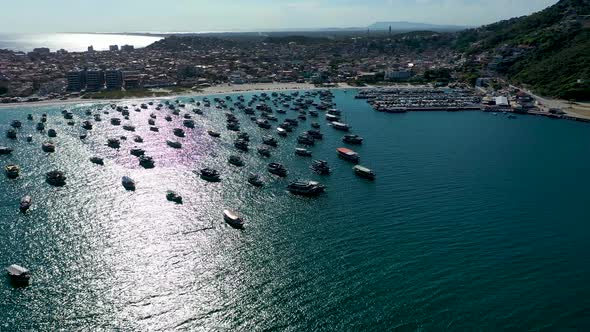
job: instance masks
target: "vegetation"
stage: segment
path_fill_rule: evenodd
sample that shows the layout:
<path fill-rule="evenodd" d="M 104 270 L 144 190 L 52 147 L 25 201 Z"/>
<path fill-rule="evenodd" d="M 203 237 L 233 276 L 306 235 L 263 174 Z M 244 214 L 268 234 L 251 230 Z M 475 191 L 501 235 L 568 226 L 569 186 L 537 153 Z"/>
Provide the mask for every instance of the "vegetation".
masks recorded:
<path fill-rule="evenodd" d="M 8 91 L 8 89 L 6 87 L 0 86 L 0 95 L 3 95 L 7 93 Z"/>

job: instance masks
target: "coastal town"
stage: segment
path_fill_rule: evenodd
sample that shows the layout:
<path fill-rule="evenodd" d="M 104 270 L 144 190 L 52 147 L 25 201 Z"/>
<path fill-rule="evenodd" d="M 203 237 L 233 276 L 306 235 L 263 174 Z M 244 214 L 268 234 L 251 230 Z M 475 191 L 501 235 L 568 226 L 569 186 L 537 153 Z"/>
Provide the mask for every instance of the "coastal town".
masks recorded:
<path fill-rule="evenodd" d="M 0 100 L 1 104 L 76 99 L 112 99 L 169 96 L 194 93 L 215 87 L 226 87 L 222 91 L 244 91 L 240 87 L 262 85 L 269 89 L 302 85 L 306 87 L 357 87 L 380 88 L 407 86 L 428 92 L 425 98 L 432 94 L 429 89 L 456 88 L 477 96 L 476 101 L 467 105 L 469 109 L 509 111 L 542 115 L 558 118 L 569 117 L 584 121 L 590 117 L 566 111 L 569 105 L 551 105 L 540 102 L 532 95 L 503 81 L 493 72 L 506 58 L 490 52 L 468 55 L 443 46 L 448 40 L 446 34 L 430 33 L 393 34 L 359 35 L 331 39 L 296 36 L 257 38 L 249 37 L 230 37 L 170 36 L 144 48 L 136 48 L 132 45 L 110 45 L 109 50 L 99 51 L 90 46 L 86 52 L 72 52 L 39 48 L 26 53 L 0 49 Z M 486 69 L 478 72 L 482 77 L 466 74 L 464 67 L 474 67 Z M 517 47 L 509 50 L 510 56 L 517 56 L 526 51 Z"/>

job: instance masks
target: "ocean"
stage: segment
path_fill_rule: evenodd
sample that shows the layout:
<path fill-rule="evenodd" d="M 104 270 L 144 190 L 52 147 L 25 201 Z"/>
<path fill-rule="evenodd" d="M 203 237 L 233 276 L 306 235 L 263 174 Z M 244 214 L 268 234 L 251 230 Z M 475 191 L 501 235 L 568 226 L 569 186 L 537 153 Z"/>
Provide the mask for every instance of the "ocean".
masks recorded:
<path fill-rule="evenodd" d="M 92 45 L 95 51 L 108 50 L 110 45 L 116 45 L 120 46 L 125 44 L 132 45 L 138 48 L 147 46 L 163 38 L 162 37 L 118 34 L 111 34 L 57 33 L 14 34 L 0 33 L 0 49 L 7 49 L 15 51 L 29 52 L 35 48 L 48 47 L 52 51 L 56 51 L 60 49 L 64 49 L 70 52 L 86 52 L 88 47 Z"/>
<path fill-rule="evenodd" d="M 32 282 L 28 288 L 13 288 L 4 277 L 0 284 L 0 330 L 166 330 L 291 331 L 590 330 L 590 212 L 587 201 L 590 196 L 590 125 L 530 116 L 514 118 L 478 112 L 431 112 L 396 114 L 375 113 L 364 101 L 354 99 L 355 90 L 335 90 L 335 102 L 354 132 L 364 137 L 364 145 L 352 147 L 361 155 L 361 162 L 378 174 L 374 183 L 354 176 L 351 165 L 335 156 L 343 134 L 329 127 L 320 112 L 323 140 L 312 147 L 313 159 L 326 159 L 334 173 L 322 177 L 308 170 L 312 159 L 293 155 L 297 133 L 309 129 L 311 117 L 273 149 L 271 158 L 262 158 L 254 151 L 268 131 L 254 126 L 247 115 L 236 112 L 243 130 L 251 134 L 251 151 L 241 154 L 247 163 L 243 170 L 227 164 L 228 155 L 237 153 L 232 143 L 236 135 L 226 130 L 224 112 L 213 108 L 194 116 L 196 129 L 187 129 L 181 151 L 166 146 L 174 127 L 182 126 L 180 116 L 169 123 L 163 120 L 166 111 L 156 112 L 160 133 L 149 131 L 147 121 L 153 109 L 130 113 L 137 130 L 134 134 L 108 123 L 113 111 L 96 124 L 85 141 L 78 138 L 85 109 L 99 112 L 111 108 L 104 104 L 9 108 L 0 110 L 0 144 L 16 148 L 11 156 L 0 156 L 0 165 L 20 164 L 21 176 L 14 181 L 0 175 L 0 266 L 18 263 L 32 270 Z M 128 150 L 136 144 L 129 138 L 118 151 L 105 146 L 107 138 L 137 134 L 146 140 L 141 146 L 156 160 L 156 169 L 142 169 Z M 297 179 L 319 180 L 328 190 L 318 198 L 296 197 L 286 191 L 287 182 Z M 57 153 L 43 154 L 40 145 L 48 136 L 33 129 L 42 112 L 49 114 L 48 127 L 57 129 Z M 228 208 L 238 211 L 246 220 L 245 231 L 235 230 L 223 222 L 222 210 Z M 67 185 L 58 189 L 45 184 L 44 174 L 55 168 L 67 172 Z M 211 166 L 221 171 L 221 183 L 204 182 L 192 171 Z M 286 179 L 275 178 L 264 170 L 269 161 L 282 161 L 290 172 Z M 14 118 L 24 122 L 16 142 L 3 135 Z M 268 184 L 259 190 L 245 182 L 250 171 L 262 174 Z M 33 207 L 26 215 L 18 212 L 18 200 L 27 193 L 33 197 Z M 136 192 L 125 191 L 120 182 L 125 174 L 137 180 Z M 184 204 L 179 205 L 166 201 L 166 190 L 174 190 L 183 196 Z M 74 113 L 75 126 L 68 126 L 60 113 L 65 107 Z M 87 160 L 96 154 L 105 158 L 105 166 L 96 166 Z M 219 140 L 206 135 L 209 128 L 223 133 Z M 26 121 L 26 114 L 33 113 L 36 121 Z M 124 101 L 118 105 L 130 105 L 138 101 Z M 33 143 L 23 139 L 33 134 Z"/>

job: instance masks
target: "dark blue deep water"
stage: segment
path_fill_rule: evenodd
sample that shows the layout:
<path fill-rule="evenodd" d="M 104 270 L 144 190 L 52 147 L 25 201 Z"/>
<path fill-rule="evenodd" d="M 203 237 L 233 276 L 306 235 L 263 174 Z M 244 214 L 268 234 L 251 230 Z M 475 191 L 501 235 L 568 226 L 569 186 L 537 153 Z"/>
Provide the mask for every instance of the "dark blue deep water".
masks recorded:
<path fill-rule="evenodd" d="M 262 160 L 253 149 L 243 157 L 248 165 L 241 170 L 226 163 L 235 135 L 226 131 L 224 111 L 206 108 L 204 116 L 194 115 L 198 127 L 187 132 L 182 151 L 169 148 L 164 142 L 181 123 L 179 116 L 171 124 L 162 120 L 167 111 L 158 112 L 159 133 L 149 132 L 147 121 L 151 110 L 131 111 L 131 121 L 146 141 L 141 145 L 157 161 L 155 170 L 142 169 L 128 151 L 135 143 L 128 139 L 118 151 L 104 146 L 108 137 L 133 134 L 109 124 L 107 114 L 83 142 L 77 138 L 85 110 L 101 111 L 106 105 L 67 106 L 75 115 L 76 126 L 67 126 L 58 107 L 18 107 L 0 110 L 0 144 L 16 148 L 11 156 L 0 156 L 0 165 L 20 164 L 21 176 L 14 181 L 0 175 L 0 266 L 18 263 L 31 269 L 33 278 L 29 288 L 13 288 L 4 277 L 0 284 L 0 330 L 162 330 L 301 331 L 590 330 L 590 125 L 521 115 L 516 119 L 477 112 L 386 114 L 374 112 L 364 101 L 352 99 L 354 92 L 335 91 L 335 100 L 354 132 L 365 137 L 365 144 L 354 148 L 361 155 L 362 163 L 378 172 L 375 183 L 355 177 L 349 164 L 337 158 L 335 148 L 342 146 L 341 135 L 319 118 L 325 138 L 313 148 L 314 158 L 326 159 L 333 167 L 333 175 L 323 178 L 308 170 L 311 159 L 293 156 L 296 133 L 280 141 L 271 158 Z M 284 190 L 289 180 L 298 178 L 319 180 L 328 187 L 326 194 L 316 199 L 295 197 Z M 34 125 L 43 111 L 49 113 L 48 128 L 58 129 L 57 152 L 49 155 L 40 151 L 47 134 L 35 132 Z M 241 212 L 248 224 L 243 232 L 224 224 L 221 213 L 227 207 Z M 44 183 L 45 171 L 60 169 L 67 173 L 67 185 L 59 189 Z M 269 161 L 282 161 L 291 172 L 285 181 L 270 176 L 264 169 Z M 208 166 L 221 170 L 223 181 L 208 184 L 192 172 Z M 254 149 L 266 131 L 255 127 L 246 115 L 239 114 L 243 129 L 251 134 Z M 18 141 L 9 141 L 4 134 L 13 118 L 23 121 Z M 255 189 L 246 182 L 248 172 L 259 172 L 269 182 L 264 189 Z M 27 193 L 33 197 L 34 206 L 25 216 L 18 211 L 18 200 Z M 119 181 L 124 174 L 137 180 L 137 191 L 126 192 Z M 185 198 L 182 206 L 165 201 L 166 190 L 175 190 Z M 87 161 L 93 154 L 105 157 L 104 168 Z M 210 128 L 220 130 L 223 138 L 214 140 L 205 133 Z M 308 130 L 310 118 L 295 131 Z M 35 122 L 26 121 L 27 113 L 34 113 Z M 33 133 L 32 144 L 23 138 Z"/>

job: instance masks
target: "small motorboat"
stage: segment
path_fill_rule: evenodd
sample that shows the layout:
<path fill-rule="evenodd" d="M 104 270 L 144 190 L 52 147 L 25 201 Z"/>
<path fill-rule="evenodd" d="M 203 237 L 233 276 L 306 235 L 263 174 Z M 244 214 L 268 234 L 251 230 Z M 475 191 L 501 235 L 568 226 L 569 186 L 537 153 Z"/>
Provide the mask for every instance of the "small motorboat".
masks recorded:
<path fill-rule="evenodd" d="M 175 192 L 173 191 L 168 191 L 166 195 L 167 200 L 178 204 L 182 204 L 183 202 L 183 201 L 182 197 Z"/>
<path fill-rule="evenodd" d="M 8 129 L 6 133 L 6 137 L 10 139 L 16 139 L 17 137 L 17 131 L 15 129 L 11 128 L 9 129 Z"/>
<path fill-rule="evenodd" d="M 210 136 L 218 138 L 216 137 L 220 137 L 221 134 L 218 132 L 216 132 L 212 130 L 208 130 L 207 132 Z"/>
<path fill-rule="evenodd" d="M 30 208 L 32 204 L 32 199 L 29 195 L 22 197 L 19 204 L 19 208 L 22 213 L 23 213 L 27 212 Z"/>
<path fill-rule="evenodd" d="M 99 165 L 104 165 L 104 161 L 103 158 L 98 157 L 94 156 L 89 159 L 92 163 Z"/>
<path fill-rule="evenodd" d="M 60 171 L 56 170 L 46 173 L 46 182 L 51 185 L 54 186 L 59 186 L 57 187 L 64 186 L 66 183 L 66 177 L 64 173 Z"/>
<path fill-rule="evenodd" d="M 37 122 L 36 129 L 36 130 L 41 131 L 43 131 L 45 128 L 45 124 L 43 122 L 39 122 L 38 124 Z"/>
<path fill-rule="evenodd" d="M 130 150 L 130 154 L 134 156 L 139 157 L 145 155 L 145 150 L 142 149 L 137 147 L 135 147 Z"/>
<path fill-rule="evenodd" d="M 151 126 L 150 129 L 150 131 L 157 132 L 159 132 L 159 128 L 155 126 Z"/>
<path fill-rule="evenodd" d="M 132 125 L 124 125 L 123 128 L 124 130 L 129 131 L 135 131 L 136 129 L 136 127 Z"/>
<path fill-rule="evenodd" d="M 230 155 L 229 159 L 228 157 L 228 162 L 233 165 L 236 166 L 241 167 L 245 165 L 245 164 L 243 160 L 240 156 L 234 155 Z"/>
<path fill-rule="evenodd" d="M 173 134 L 178 137 L 185 137 L 185 133 L 183 129 L 179 128 L 175 128 L 174 130 L 173 128 Z"/>
<path fill-rule="evenodd" d="M 151 118 L 148 119 L 148 123 L 150 126 L 154 126 L 155 124 L 155 120 Z"/>
<path fill-rule="evenodd" d="M 280 177 L 286 177 L 287 175 L 287 171 L 285 167 L 282 164 L 278 163 L 270 163 L 269 165 L 268 163 L 267 169 L 270 173 L 276 175 Z"/>
<path fill-rule="evenodd" d="M 267 147 L 262 146 L 257 148 L 257 152 L 261 155 L 265 157 L 269 157 L 271 156 L 271 152 L 269 148 Z"/>
<path fill-rule="evenodd" d="M 11 123 L 11 127 L 16 128 L 21 128 L 22 126 L 22 122 L 18 120 L 13 120 Z"/>
<path fill-rule="evenodd" d="M 9 279 L 12 284 L 19 287 L 24 286 L 28 286 L 30 282 L 30 274 L 29 270 L 19 265 L 14 264 L 6 268 Z"/>
<path fill-rule="evenodd" d="M 13 149 L 8 147 L 0 146 L 0 155 L 7 155 L 12 153 L 13 151 Z"/>
<path fill-rule="evenodd" d="M 358 145 L 362 144 L 363 140 L 364 139 L 360 136 L 358 135 L 354 135 L 350 134 L 352 135 L 345 135 L 342 139 L 343 142 L 350 144 Z"/>
<path fill-rule="evenodd" d="M 195 123 L 194 120 L 190 119 L 185 119 L 187 120 L 183 120 L 183 125 L 188 128 L 193 128 L 195 127 Z"/>
<path fill-rule="evenodd" d="M 328 164 L 327 161 L 321 160 L 315 160 L 311 166 L 310 165 L 310 169 L 317 173 L 321 175 L 328 175 L 331 173 L 331 169 Z"/>
<path fill-rule="evenodd" d="M 143 139 L 141 136 L 136 135 L 135 137 L 134 135 L 133 141 L 137 143 L 143 143 L 144 140 Z"/>
<path fill-rule="evenodd" d="M 107 146 L 112 147 L 110 148 L 116 149 L 120 148 L 120 140 L 117 138 L 109 138 L 107 141 Z"/>
<path fill-rule="evenodd" d="M 224 219 L 230 226 L 235 228 L 238 229 L 243 229 L 244 227 L 244 220 L 240 217 L 234 212 L 229 210 L 224 210 L 223 213 Z"/>
<path fill-rule="evenodd" d="M 166 142 L 168 146 L 169 146 L 175 149 L 180 149 L 182 148 L 182 144 L 180 142 L 171 140 L 167 140 Z"/>
<path fill-rule="evenodd" d="M 287 136 L 287 132 L 284 128 L 280 127 L 278 127 L 277 130 L 277 134 L 280 136 Z"/>
<path fill-rule="evenodd" d="M 209 168 L 205 168 L 200 170 L 200 177 L 205 180 L 211 182 L 217 182 L 221 181 L 219 172 L 217 170 Z"/>
<path fill-rule="evenodd" d="M 256 187 L 260 187 L 264 186 L 264 183 L 260 176 L 256 174 L 250 174 L 250 176 L 248 178 L 248 182 L 252 185 Z"/>
<path fill-rule="evenodd" d="M 311 151 L 304 148 L 296 148 L 295 150 L 295 154 L 301 156 L 307 157 L 311 157 L 312 156 L 312 152 Z"/>
<path fill-rule="evenodd" d="M 121 124 L 121 119 L 119 118 L 112 118 L 111 117 L 110 122 L 112 125 L 116 125 L 117 126 Z"/>
<path fill-rule="evenodd" d="M 270 136 L 265 136 L 261 139 L 263 140 L 263 144 L 270 145 L 268 146 L 276 147 L 278 146 L 278 142 L 277 141 L 274 137 Z"/>
<path fill-rule="evenodd" d="M 287 188 L 290 192 L 296 195 L 309 196 L 317 196 L 325 191 L 325 188 L 326 187 L 315 181 L 296 181 L 289 184 Z"/>
<path fill-rule="evenodd" d="M 48 137 L 57 137 L 57 133 L 55 129 L 50 129 L 47 131 Z"/>
<path fill-rule="evenodd" d="M 127 176 L 123 176 L 122 179 L 122 184 L 125 189 L 130 191 L 134 191 L 136 188 L 136 184 L 134 180 Z"/>
<path fill-rule="evenodd" d="M 15 179 L 15 178 L 19 177 L 20 171 L 20 170 L 19 166 L 12 164 L 10 164 L 5 166 L 5 172 L 6 176 L 10 179 Z"/>
<path fill-rule="evenodd" d="M 42 143 L 42 151 L 49 153 L 51 153 L 55 152 L 56 148 L 54 143 L 49 141 L 47 142 Z"/>
<path fill-rule="evenodd" d="M 82 124 L 82 128 L 86 130 L 92 130 L 93 128 L 93 126 L 91 122 L 89 121 L 84 121 Z"/>
<path fill-rule="evenodd" d="M 139 165 L 146 169 L 150 169 L 155 167 L 155 164 L 153 158 L 149 156 L 143 155 L 142 154 L 139 158 Z"/>
<path fill-rule="evenodd" d="M 376 175 L 372 170 L 363 166 L 357 165 L 352 168 L 357 176 L 368 179 L 373 180 L 375 179 Z"/>

